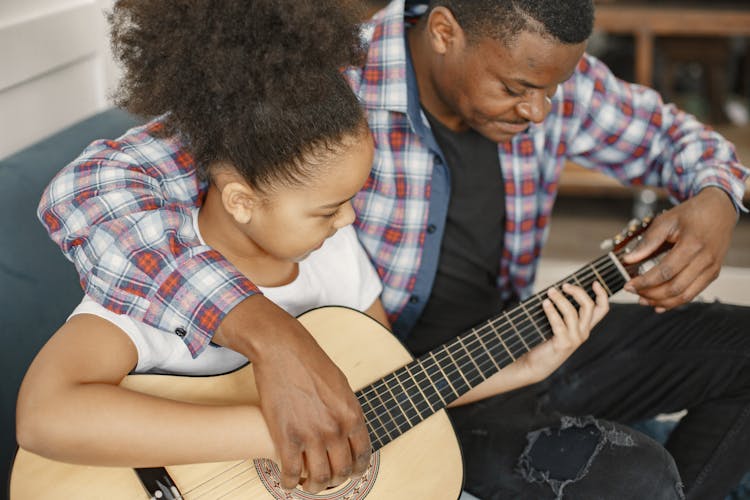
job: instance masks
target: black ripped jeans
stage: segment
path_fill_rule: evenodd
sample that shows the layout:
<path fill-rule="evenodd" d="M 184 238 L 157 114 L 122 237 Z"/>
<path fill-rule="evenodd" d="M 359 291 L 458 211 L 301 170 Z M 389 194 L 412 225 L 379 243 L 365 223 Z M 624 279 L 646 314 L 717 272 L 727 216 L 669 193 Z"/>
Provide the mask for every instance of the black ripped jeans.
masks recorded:
<path fill-rule="evenodd" d="M 685 496 L 689 499 L 721 499 L 737 484 L 750 467 L 750 308 L 717 303 L 707 304 L 695 303 L 660 315 L 637 305 L 612 304 L 611 311 L 583 345 L 560 369 L 542 383 L 449 411 L 462 444 L 466 473 L 465 489 L 484 500 L 561 498 L 580 499 L 676 499 Z M 684 409 L 688 410 L 664 446 L 628 427 L 626 423 Z"/>

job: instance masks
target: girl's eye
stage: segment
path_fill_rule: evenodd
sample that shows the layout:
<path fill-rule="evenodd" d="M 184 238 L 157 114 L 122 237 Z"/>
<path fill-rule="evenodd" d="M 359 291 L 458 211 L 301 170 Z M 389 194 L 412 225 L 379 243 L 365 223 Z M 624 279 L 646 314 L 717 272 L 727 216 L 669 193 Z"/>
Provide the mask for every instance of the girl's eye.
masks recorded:
<path fill-rule="evenodd" d="M 327 218 L 331 218 L 335 216 L 338 212 L 338 210 L 335 211 L 331 213 L 323 214 L 322 213 L 322 217 Z"/>

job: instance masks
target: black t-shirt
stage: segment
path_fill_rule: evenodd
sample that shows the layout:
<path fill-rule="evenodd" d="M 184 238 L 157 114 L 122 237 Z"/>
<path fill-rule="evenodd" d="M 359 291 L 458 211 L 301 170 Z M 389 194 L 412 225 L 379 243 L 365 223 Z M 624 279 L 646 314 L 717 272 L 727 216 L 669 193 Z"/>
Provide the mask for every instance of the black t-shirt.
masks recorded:
<path fill-rule="evenodd" d="M 503 244 L 505 215 L 503 179 L 499 161 L 498 145 L 471 129 L 465 132 L 455 132 L 445 127 L 425 111 L 450 172 L 451 194 L 436 276 L 430 297 L 421 316 L 406 341 L 408 348 L 416 355 L 424 353 L 500 312 L 503 306 L 496 283 Z"/>

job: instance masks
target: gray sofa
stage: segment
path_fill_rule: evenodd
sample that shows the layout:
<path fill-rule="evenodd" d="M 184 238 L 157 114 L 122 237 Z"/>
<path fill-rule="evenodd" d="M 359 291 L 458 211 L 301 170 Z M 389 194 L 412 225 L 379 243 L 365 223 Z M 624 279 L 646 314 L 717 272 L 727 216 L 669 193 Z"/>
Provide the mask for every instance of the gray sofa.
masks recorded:
<path fill-rule="evenodd" d="M 0 334 L 3 346 L 0 352 L 0 366 L 3 372 L 0 387 L 1 405 L 0 440 L 0 499 L 7 496 L 10 465 L 16 449 L 15 432 L 15 406 L 18 388 L 28 366 L 38 350 L 63 322 L 81 298 L 82 292 L 73 265 L 65 259 L 59 249 L 49 238 L 36 216 L 36 208 L 43 189 L 58 170 L 74 158 L 93 140 L 99 138 L 114 138 L 138 122 L 135 117 L 114 109 L 103 112 L 70 127 L 20 152 L 0 161 L 0 227 L 5 236 L 0 244 Z"/>

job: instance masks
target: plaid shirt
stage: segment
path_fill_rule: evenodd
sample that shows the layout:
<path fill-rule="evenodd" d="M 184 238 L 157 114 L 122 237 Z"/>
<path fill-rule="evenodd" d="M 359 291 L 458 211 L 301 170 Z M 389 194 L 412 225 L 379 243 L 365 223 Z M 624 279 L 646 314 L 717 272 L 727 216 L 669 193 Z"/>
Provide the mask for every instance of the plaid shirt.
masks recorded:
<path fill-rule="evenodd" d="M 194 356 L 205 347 L 224 315 L 256 289 L 216 252 L 200 245 L 188 219 L 191 206 L 199 206 L 206 186 L 197 180 L 194 164 L 176 139 L 156 139 L 152 134 L 160 125 L 159 119 L 115 141 L 96 141 L 52 181 L 40 203 L 39 216 L 54 240 L 77 266 L 85 292 L 110 309 L 180 335 Z M 748 171 L 738 163 L 732 145 L 671 105 L 664 105 L 656 92 L 617 80 L 604 65 L 588 55 L 581 60 L 573 77 L 557 90 L 548 119 L 498 147 L 506 194 L 506 230 L 497 283 L 503 299 L 524 298 L 530 294 L 561 172 L 566 159 L 609 174 L 629 185 L 656 185 L 665 187 L 676 201 L 686 199 L 709 185 L 725 189 L 739 210 Z M 383 302 L 398 335 L 406 336 L 424 307 L 435 276 L 450 193 L 450 179 L 445 162 L 420 107 L 418 92 L 404 40 L 404 2 L 394 1 L 374 18 L 369 31 L 370 44 L 365 66 L 346 71 L 352 86 L 366 108 L 377 148 L 373 170 L 365 186 L 355 199 L 358 234 L 384 282 Z"/>
<path fill-rule="evenodd" d="M 544 242 L 562 168 L 567 160 L 604 172 L 629 185 L 652 185 L 665 187 L 675 201 L 684 200 L 707 186 L 717 186 L 728 192 L 740 210 L 747 170 L 738 163 L 733 146 L 686 114 L 663 102 L 655 91 L 618 80 L 597 59 L 585 55 L 572 78 L 560 86 L 552 101 L 551 112 L 544 122 L 498 146 L 506 197 L 506 229 L 497 285 L 504 300 L 523 299 L 531 293 L 538 259 Z M 353 204 L 358 214 L 356 225 L 361 242 L 368 251 L 384 282 L 383 302 L 396 331 L 402 338 L 414 325 L 429 297 L 436 271 L 450 193 L 449 171 L 420 106 L 418 91 L 405 40 L 405 31 L 412 23 L 402 1 L 395 1 L 375 16 L 368 30 L 369 48 L 365 66 L 348 70 L 347 77 L 366 109 L 376 146 L 373 173 Z"/>
<path fill-rule="evenodd" d="M 116 141 L 95 141 L 54 178 L 44 193 L 37 213 L 52 238 L 75 265 L 81 277 L 81 285 L 87 294 L 115 313 L 129 315 L 148 324 L 181 336 L 192 354 L 197 355 L 208 343 L 222 319 L 237 303 L 257 291 L 254 285 L 214 250 L 200 243 L 192 225 L 191 208 L 201 204 L 207 185 L 198 180 L 193 160 L 177 139 L 156 138 L 163 122 L 158 120 L 131 130 Z"/>

